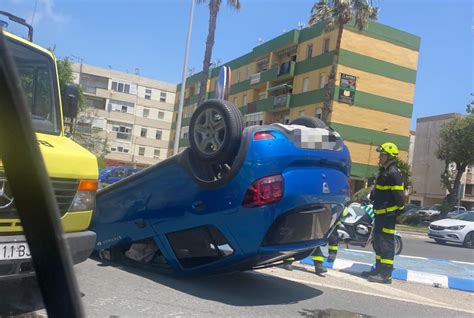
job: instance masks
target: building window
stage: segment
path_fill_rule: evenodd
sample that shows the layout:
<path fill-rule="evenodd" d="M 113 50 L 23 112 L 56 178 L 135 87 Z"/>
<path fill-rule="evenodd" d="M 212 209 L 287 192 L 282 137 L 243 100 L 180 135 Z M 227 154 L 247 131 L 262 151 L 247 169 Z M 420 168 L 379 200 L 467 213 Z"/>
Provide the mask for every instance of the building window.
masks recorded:
<path fill-rule="evenodd" d="M 243 105 L 242 106 L 248 105 L 247 104 L 247 95 L 243 95 Z"/>
<path fill-rule="evenodd" d="M 139 150 L 138 155 L 143 156 L 145 155 L 145 147 L 139 147 Z"/>
<path fill-rule="evenodd" d="M 466 184 L 465 187 L 465 195 L 473 195 L 474 193 L 474 185 L 472 184 Z"/>
<path fill-rule="evenodd" d="M 160 149 L 154 149 L 154 158 L 159 158 L 160 156 Z"/>
<path fill-rule="evenodd" d="M 164 117 L 165 113 L 162 111 L 158 111 L 158 119 L 164 119 Z"/>
<path fill-rule="evenodd" d="M 200 81 L 196 84 L 195 93 L 196 94 L 200 94 L 201 90 L 201 83 Z"/>
<path fill-rule="evenodd" d="M 112 84 L 112 90 L 119 92 L 125 93 L 129 94 L 130 92 L 130 84 L 127 84 L 119 82 L 113 81 Z"/>
<path fill-rule="evenodd" d="M 162 132 L 161 130 L 157 130 L 155 136 L 155 137 L 157 140 L 161 140 L 162 138 Z"/>
<path fill-rule="evenodd" d="M 307 92 L 308 91 L 309 83 L 309 78 L 307 77 L 308 78 L 304 78 L 303 81 L 303 92 Z"/>
<path fill-rule="evenodd" d="M 313 44 L 308 44 L 307 47 L 306 55 L 306 59 L 308 59 L 312 57 L 313 48 Z"/>
<path fill-rule="evenodd" d="M 323 46 L 323 53 L 325 53 L 329 52 L 330 40 L 331 39 L 328 38 L 324 39 Z"/>
<path fill-rule="evenodd" d="M 189 133 L 188 132 L 184 132 L 183 134 L 183 138 L 181 139 L 188 139 L 189 135 Z"/>
<path fill-rule="evenodd" d="M 165 92 L 161 92 L 160 95 L 160 102 L 166 102 L 167 93 Z"/>
<path fill-rule="evenodd" d="M 239 83 L 240 81 L 240 71 L 239 71 L 237 72 L 236 73 L 236 79 L 235 83 Z"/>
<path fill-rule="evenodd" d="M 145 89 L 145 99 L 150 100 L 151 100 L 151 98 L 152 90 L 150 89 Z"/>
<path fill-rule="evenodd" d="M 111 147 L 110 150 L 111 152 L 128 153 L 129 153 L 129 145 L 120 143 L 115 146 L 116 147 Z"/>
<path fill-rule="evenodd" d="M 134 113 L 134 105 L 135 104 L 117 100 L 110 100 L 108 104 L 108 111 L 115 111 L 132 114 Z"/>
<path fill-rule="evenodd" d="M 140 135 L 141 137 L 145 137 L 146 139 L 147 133 L 147 128 L 141 128 L 141 132 Z"/>
<path fill-rule="evenodd" d="M 143 110 L 143 117 L 145 118 L 149 117 L 149 109 L 145 108 Z"/>
<path fill-rule="evenodd" d="M 244 79 L 247 80 L 250 78 L 250 72 L 249 67 L 247 67 L 245 68 Z"/>
<path fill-rule="evenodd" d="M 320 82 L 319 89 L 324 88 L 328 81 L 328 75 L 325 73 L 321 73 L 320 76 Z"/>
<path fill-rule="evenodd" d="M 321 119 L 322 115 L 322 108 L 317 108 L 315 112 L 315 117 L 316 117 L 320 119 Z"/>
<path fill-rule="evenodd" d="M 121 139 L 130 140 L 130 136 L 132 131 L 132 127 L 131 126 L 113 125 L 111 129 L 117 133 L 117 139 Z"/>

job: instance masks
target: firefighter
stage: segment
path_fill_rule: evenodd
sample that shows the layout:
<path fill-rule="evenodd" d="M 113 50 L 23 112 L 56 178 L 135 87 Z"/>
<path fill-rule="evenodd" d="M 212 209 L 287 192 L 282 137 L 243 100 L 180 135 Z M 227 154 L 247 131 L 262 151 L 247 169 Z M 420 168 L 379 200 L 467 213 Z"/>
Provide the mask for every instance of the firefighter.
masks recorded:
<path fill-rule="evenodd" d="M 370 271 L 362 272 L 362 276 L 367 278 L 371 282 L 383 283 L 390 284 L 392 280 L 392 275 L 394 256 L 395 252 L 394 247 L 395 243 L 394 239 L 396 216 L 404 211 L 404 188 L 402 175 L 396 164 L 396 158 L 398 155 L 398 148 L 394 143 L 386 142 L 376 148 L 379 153 L 379 163 L 380 169 L 376 181 L 375 186 L 369 198 L 374 202 L 373 206 L 375 214 L 375 221 L 373 233 L 373 245 L 376 256 L 376 261 L 375 268 Z"/>

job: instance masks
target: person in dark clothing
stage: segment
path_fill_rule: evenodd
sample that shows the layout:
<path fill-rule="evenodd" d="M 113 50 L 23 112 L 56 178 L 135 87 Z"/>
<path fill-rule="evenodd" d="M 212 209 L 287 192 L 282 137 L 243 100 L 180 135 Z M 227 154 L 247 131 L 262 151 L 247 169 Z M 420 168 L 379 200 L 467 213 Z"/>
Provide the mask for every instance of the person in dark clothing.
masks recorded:
<path fill-rule="evenodd" d="M 392 275 L 395 250 L 395 243 L 394 239 L 396 216 L 404 211 L 404 188 L 402 175 L 396 164 L 396 157 L 398 154 L 398 149 L 396 145 L 390 142 L 386 142 L 378 147 L 380 170 L 376 180 L 375 186 L 369 198 L 374 202 L 375 221 L 373 233 L 373 245 L 376 256 L 376 261 L 375 268 L 370 271 L 362 272 L 362 277 L 367 277 L 369 281 L 374 282 L 391 284 L 392 279 Z"/>

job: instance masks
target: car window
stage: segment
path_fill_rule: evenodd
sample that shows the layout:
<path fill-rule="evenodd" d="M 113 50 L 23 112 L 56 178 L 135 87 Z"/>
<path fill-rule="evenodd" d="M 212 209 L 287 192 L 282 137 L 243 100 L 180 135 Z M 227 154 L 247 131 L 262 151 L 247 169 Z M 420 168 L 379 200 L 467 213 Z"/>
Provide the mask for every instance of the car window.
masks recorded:
<path fill-rule="evenodd" d="M 467 212 L 463 213 L 452 218 L 465 221 L 474 222 L 474 213 L 472 212 Z"/>

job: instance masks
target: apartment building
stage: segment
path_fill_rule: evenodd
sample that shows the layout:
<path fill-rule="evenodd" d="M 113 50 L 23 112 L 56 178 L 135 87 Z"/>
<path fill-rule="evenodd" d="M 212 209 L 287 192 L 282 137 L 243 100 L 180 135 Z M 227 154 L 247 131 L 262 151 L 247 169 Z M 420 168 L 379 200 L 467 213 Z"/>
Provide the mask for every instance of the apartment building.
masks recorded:
<path fill-rule="evenodd" d="M 80 83 L 83 90 L 87 109 L 78 116 L 79 120 L 78 127 L 83 133 L 91 133 L 98 134 L 107 140 L 108 153 L 105 158 L 107 165 L 126 165 L 138 167 L 145 167 L 156 163 L 167 158 L 176 90 L 176 85 L 127 73 L 85 64 L 73 64 L 73 73 L 76 83 Z"/>
<path fill-rule="evenodd" d="M 431 206 L 442 202 L 443 198 L 447 195 L 447 191 L 441 186 L 441 175 L 444 169 L 445 163 L 437 158 L 435 153 L 438 148 L 439 140 L 439 132 L 442 126 L 451 120 L 465 115 L 460 114 L 450 113 L 441 115 L 419 118 L 417 119 L 416 134 L 412 166 L 412 191 L 410 197 L 410 202 L 423 206 Z M 461 188 L 460 203 L 467 208 L 474 208 L 474 166 L 468 166 L 461 179 Z"/>
<path fill-rule="evenodd" d="M 375 149 L 377 145 L 387 141 L 395 142 L 400 148 L 400 155 L 403 160 L 408 160 L 409 141 L 420 37 L 375 22 L 371 22 L 366 30 L 360 32 L 352 25 L 345 26 L 342 34 L 336 72 L 336 85 L 329 123 L 336 130 L 342 134 L 350 150 L 353 163 L 352 171 L 353 191 L 365 185 L 366 180 L 377 173 L 377 156 Z M 259 125 L 279 122 L 286 123 L 302 115 L 321 117 L 325 89 L 336 49 L 338 31 L 324 32 L 322 24 L 311 27 L 287 32 L 254 48 L 248 53 L 224 64 L 232 68 L 232 75 L 229 100 L 238 106 L 245 118 L 246 125 Z M 208 98 L 213 98 L 220 67 L 210 70 L 207 87 L 200 87 L 201 72 L 186 79 L 186 85 L 180 148 L 186 148 L 190 117 L 197 106 L 198 94 L 204 88 Z M 175 100 L 175 119 L 179 99 Z M 176 128 L 173 122 L 172 139 Z M 182 88 L 178 85 L 177 92 Z"/>

